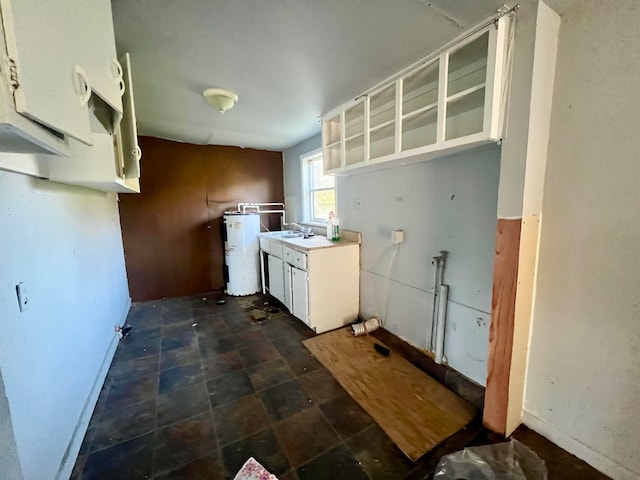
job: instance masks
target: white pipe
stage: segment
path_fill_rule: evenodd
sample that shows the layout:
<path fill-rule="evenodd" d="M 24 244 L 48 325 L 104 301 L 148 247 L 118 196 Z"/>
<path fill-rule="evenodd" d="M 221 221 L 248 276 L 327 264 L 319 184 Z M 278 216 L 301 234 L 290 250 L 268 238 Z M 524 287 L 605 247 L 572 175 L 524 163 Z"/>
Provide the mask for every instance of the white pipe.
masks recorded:
<path fill-rule="evenodd" d="M 441 285 L 440 288 L 436 331 L 435 354 L 435 362 L 438 364 L 442 364 L 444 353 L 444 342 L 446 319 L 448 296 L 449 286 L 445 285 Z"/>

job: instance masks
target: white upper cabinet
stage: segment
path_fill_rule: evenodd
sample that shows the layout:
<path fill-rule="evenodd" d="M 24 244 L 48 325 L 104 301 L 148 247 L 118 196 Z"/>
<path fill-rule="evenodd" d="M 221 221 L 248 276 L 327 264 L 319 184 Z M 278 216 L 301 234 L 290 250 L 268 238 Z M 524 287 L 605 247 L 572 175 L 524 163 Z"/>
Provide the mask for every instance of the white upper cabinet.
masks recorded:
<path fill-rule="evenodd" d="M 1 87 L 3 99 L 10 100 L 11 104 L 2 104 L 2 130 L 32 143 L 37 148 L 30 149 L 25 143 L 24 148 L 13 146 L 11 139 L 1 139 L 0 151 L 47 151 L 53 153 L 68 153 L 65 136 L 73 137 L 88 145 L 93 143 L 90 113 L 92 94 L 100 97 L 112 110 L 112 129 L 116 128 L 122 109 L 123 71 L 117 63 L 110 0 L 74 1 L 0 0 L 0 11 L 2 15 L 3 45 L 0 55 L 4 69 Z"/>
<path fill-rule="evenodd" d="M 324 173 L 351 174 L 366 167 L 373 168 L 380 164 L 397 160 L 403 164 L 431 159 L 485 143 L 499 141 L 501 137 L 500 121 L 504 105 L 502 95 L 505 79 L 503 72 L 505 67 L 506 33 L 511 23 L 511 17 L 505 16 L 481 28 L 476 28 L 449 47 L 425 59 L 406 71 L 324 116 L 323 123 Z"/>
<path fill-rule="evenodd" d="M 52 157 L 48 163 L 50 180 L 57 182 L 83 186 L 98 190 L 126 193 L 139 193 L 140 189 L 139 183 L 141 151 L 138 144 L 132 85 L 131 66 L 129 54 L 125 54 L 121 59 L 124 90 L 122 99 L 123 111 L 121 120 L 113 131 L 113 111 L 107 103 L 94 98 L 92 102 L 92 132 L 93 146 L 87 146 L 75 140 L 70 140 L 70 153 L 64 157 Z"/>

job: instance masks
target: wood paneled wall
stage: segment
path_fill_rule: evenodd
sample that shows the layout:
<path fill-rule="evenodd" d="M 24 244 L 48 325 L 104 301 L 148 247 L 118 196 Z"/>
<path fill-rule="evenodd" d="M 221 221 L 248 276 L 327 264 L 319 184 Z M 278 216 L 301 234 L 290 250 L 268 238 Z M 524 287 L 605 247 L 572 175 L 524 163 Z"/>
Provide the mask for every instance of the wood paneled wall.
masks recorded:
<path fill-rule="evenodd" d="M 224 288 L 223 274 L 224 252 L 222 237 L 222 216 L 224 211 L 235 210 L 239 202 L 284 202 L 282 153 L 232 147 L 192 145 L 142 136 L 140 140 L 143 155 L 141 166 L 141 194 L 120 195 L 120 215 L 127 271 L 132 300 L 139 301 L 193 294 Z M 278 229 L 280 222 L 280 215 L 263 215 L 262 220 L 269 228 Z"/>

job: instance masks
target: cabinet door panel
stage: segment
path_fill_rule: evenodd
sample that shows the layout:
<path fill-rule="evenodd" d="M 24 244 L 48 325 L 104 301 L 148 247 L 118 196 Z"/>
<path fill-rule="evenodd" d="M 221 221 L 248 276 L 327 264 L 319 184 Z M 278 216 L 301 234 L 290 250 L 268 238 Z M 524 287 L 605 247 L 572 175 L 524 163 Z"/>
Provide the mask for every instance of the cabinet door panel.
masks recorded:
<path fill-rule="evenodd" d="M 285 303 L 284 292 L 284 276 L 283 261 L 279 258 L 269 255 L 268 259 L 269 275 L 269 293 L 281 302 Z"/>
<path fill-rule="evenodd" d="M 292 268 L 291 271 L 292 283 L 293 315 L 308 324 L 309 324 L 308 311 L 308 288 L 307 273 L 296 268 Z"/>
<path fill-rule="evenodd" d="M 138 144 L 135 108 L 132 88 L 133 86 L 131 71 L 130 55 L 127 52 L 121 59 L 123 75 L 123 80 L 125 83 L 125 89 L 122 100 L 123 104 L 123 116 L 120 125 L 124 159 L 124 170 L 125 178 L 140 178 L 140 169 L 139 164 L 142 153 Z"/>
<path fill-rule="evenodd" d="M 91 133 L 88 104 L 82 102 L 81 98 L 86 86 L 75 67 L 80 65 L 77 53 L 82 37 L 76 36 L 75 32 L 84 30 L 91 22 L 90 12 L 94 2 L 59 2 L 36 0 L 0 0 L 8 54 L 16 63 L 19 84 L 14 94 L 17 111 L 55 130 L 69 135 L 87 144 L 91 144 Z"/>
<path fill-rule="evenodd" d="M 292 268 L 290 264 L 284 262 L 284 304 L 291 313 L 293 311 L 292 290 Z"/>
<path fill-rule="evenodd" d="M 123 71 L 118 71 L 116 47 L 112 16 L 111 4 L 109 0 L 93 0 L 80 2 L 68 2 L 74 4 L 74 15 L 82 15 L 86 20 L 78 27 L 82 30 L 75 31 L 74 36 L 84 40 L 78 42 L 79 56 L 79 61 L 87 72 L 93 92 L 99 96 L 116 111 L 122 112 L 122 104 L 121 79 L 124 80 L 124 64 L 121 65 Z"/>

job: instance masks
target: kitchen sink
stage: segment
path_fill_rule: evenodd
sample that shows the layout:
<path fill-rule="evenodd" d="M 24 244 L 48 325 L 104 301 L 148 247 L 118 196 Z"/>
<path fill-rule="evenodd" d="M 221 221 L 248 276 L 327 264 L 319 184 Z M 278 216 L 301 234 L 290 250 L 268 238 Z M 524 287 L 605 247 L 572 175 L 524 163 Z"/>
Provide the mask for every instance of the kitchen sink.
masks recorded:
<path fill-rule="evenodd" d="M 287 238 L 285 239 L 292 238 L 300 238 L 304 236 L 304 234 L 300 232 L 295 232 L 297 233 L 290 233 L 279 235 L 282 238 Z"/>

